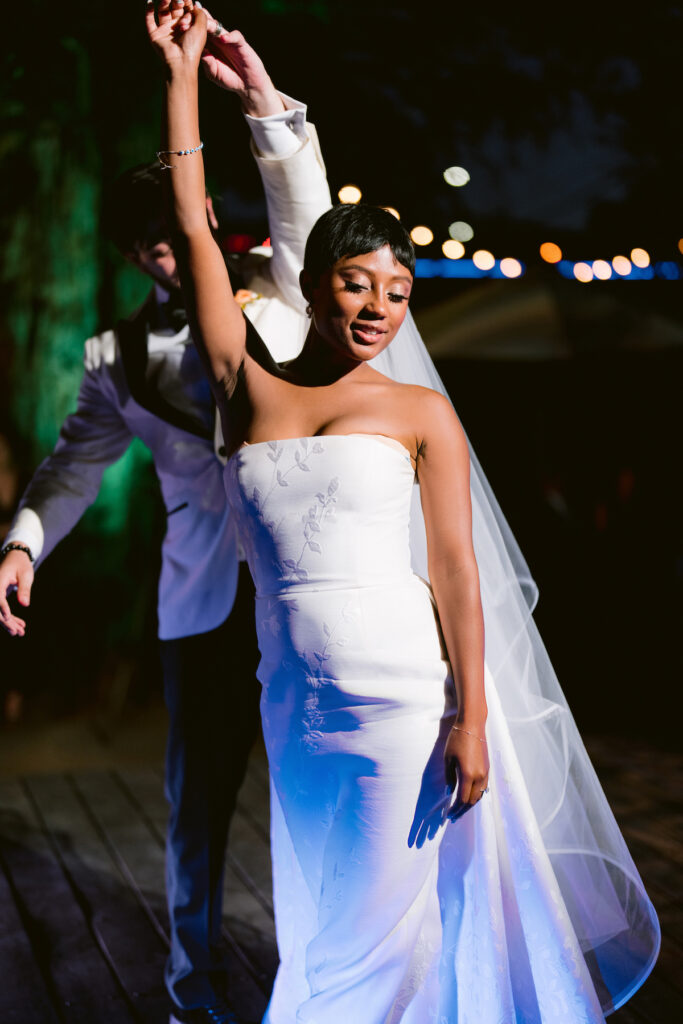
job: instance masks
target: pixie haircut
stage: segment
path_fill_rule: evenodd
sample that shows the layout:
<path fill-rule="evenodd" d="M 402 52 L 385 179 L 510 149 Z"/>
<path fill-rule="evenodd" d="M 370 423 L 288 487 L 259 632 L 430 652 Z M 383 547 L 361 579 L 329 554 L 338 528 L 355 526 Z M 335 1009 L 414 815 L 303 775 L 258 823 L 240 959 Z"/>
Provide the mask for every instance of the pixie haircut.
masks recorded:
<path fill-rule="evenodd" d="M 157 163 L 139 165 L 124 172 L 109 187 L 105 194 L 103 213 L 103 227 L 106 235 L 122 253 L 133 252 L 137 246 L 149 247 L 171 238 L 165 221 L 161 166 Z"/>
<path fill-rule="evenodd" d="M 332 208 L 322 215 L 314 225 L 307 240 L 304 259 L 304 268 L 316 285 L 322 275 L 340 259 L 374 252 L 388 245 L 396 261 L 414 274 L 415 262 L 414 247 L 407 231 L 394 216 L 382 208 L 369 205 L 342 204 Z"/>

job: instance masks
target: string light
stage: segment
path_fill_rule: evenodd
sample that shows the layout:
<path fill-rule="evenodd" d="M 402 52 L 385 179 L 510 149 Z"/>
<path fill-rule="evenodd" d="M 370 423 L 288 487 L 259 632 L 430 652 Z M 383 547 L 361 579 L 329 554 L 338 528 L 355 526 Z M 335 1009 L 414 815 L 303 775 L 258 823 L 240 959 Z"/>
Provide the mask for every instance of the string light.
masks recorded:
<path fill-rule="evenodd" d="M 541 256 L 544 261 L 552 264 L 557 263 L 562 259 L 562 250 L 558 245 L 552 242 L 545 242 L 541 244 L 539 251 Z"/>
<path fill-rule="evenodd" d="M 486 250 L 477 250 L 472 257 L 472 261 L 477 268 L 483 271 L 489 270 L 493 268 L 495 264 L 495 258 L 492 253 Z"/>
<path fill-rule="evenodd" d="M 450 224 L 448 231 L 451 238 L 463 242 L 467 242 L 473 238 L 474 232 L 470 224 L 463 221 L 457 221 Z"/>
<path fill-rule="evenodd" d="M 632 262 L 636 267 L 643 268 L 650 265 L 650 257 L 647 251 L 641 248 L 634 248 L 631 250 L 630 257 Z"/>
<path fill-rule="evenodd" d="M 454 187 L 461 187 L 467 184 L 470 180 L 470 174 L 465 168 L 458 166 L 453 166 L 446 169 L 443 174 L 445 181 L 450 185 Z"/>
<path fill-rule="evenodd" d="M 461 242 L 455 239 L 448 239 L 442 243 L 442 250 L 445 256 L 450 259 L 459 259 L 465 254 L 465 247 Z"/>
<path fill-rule="evenodd" d="M 522 265 L 517 259 L 511 258 L 503 258 L 499 264 L 501 272 L 506 278 L 514 278 L 520 276 L 522 272 Z"/>
<path fill-rule="evenodd" d="M 630 273 L 632 268 L 631 263 L 626 257 L 620 255 L 613 257 L 612 266 L 615 272 L 621 276 L 626 276 Z"/>
<path fill-rule="evenodd" d="M 348 184 L 339 189 L 338 193 L 338 197 L 341 203 L 346 204 L 357 204 L 362 197 L 362 192 L 356 185 Z"/>
<path fill-rule="evenodd" d="M 592 262 L 592 269 L 594 276 L 600 280 L 607 280 L 611 278 L 612 274 L 612 268 L 608 262 L 601 259 L 599 259 Z"/>
<path fill-rule="evenodd" d="M 584 262 L 579 262 L 574 265 L 573 272 L 577 280 L 584 283 L 590 282 L 593 278 L 593 271 L 590 265 Z"/>
<path fill-rule="evenodd" d="M 434 237 L 433 233 L 429 227 L 422 225 L 418 225 L 413 228 L 410 233 L 410 236 L 413 242 L 417 245 L 424 246 L 428 245 L 432 242 Z"/>

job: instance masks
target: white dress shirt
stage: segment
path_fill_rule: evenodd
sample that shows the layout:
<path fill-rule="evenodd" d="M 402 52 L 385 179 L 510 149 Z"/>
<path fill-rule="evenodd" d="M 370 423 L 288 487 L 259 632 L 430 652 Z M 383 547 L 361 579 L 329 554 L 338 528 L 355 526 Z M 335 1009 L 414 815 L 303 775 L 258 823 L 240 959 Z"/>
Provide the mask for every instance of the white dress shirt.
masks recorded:
<path fill-rule="evenodd" d="M 148 358 L 146 372 L 147 381 L 170 405 L 189 416 L 211 433 L 214 426 L 214 414 L 209 384 L 197 352 L 191 341 L 189 328 L 186 323 L 178 332 L 161 326 L 148 333 Z M 268 159 L 284 159 L 299 150 L 307 139 L 306 122 L 306 106 L 280 92 L 286 110 L 261 118 L 245 115 L 256 147 L 260 155 Z M 160 286 L 155 284 L 155 294 L 158 307 L 163 307 L 170 299 L 169 293 Z M 158 320 L 163 323 L 169 320 L 160 308 Z"/>

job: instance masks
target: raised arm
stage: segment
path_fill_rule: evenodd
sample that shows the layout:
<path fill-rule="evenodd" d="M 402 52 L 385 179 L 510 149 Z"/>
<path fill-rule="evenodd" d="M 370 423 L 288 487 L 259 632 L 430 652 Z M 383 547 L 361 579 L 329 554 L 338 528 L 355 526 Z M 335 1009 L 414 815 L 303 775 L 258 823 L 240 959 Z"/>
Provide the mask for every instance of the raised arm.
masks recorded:
<path fill-rule="evenodd" d="M 185 302 L 193 338 L 205 363 L 219 407 L 224 410 L 225 396 L 232 393 L 245 353 L 246 328 L 241 309 L 234 300 L 229 277 L 222 254 L 212 235 L 206 214 L 204 167 L 200 144 L 198 112 L 198 68 L 206 40 L 207 18 L 205 11 L 188 0 L 161 0 L 156 18 L 153 3 L 147 3 L 146 22 L 150 40 L 165 65 L 164 102 L 160 159 L 167 165 L 168 217 Z"/>
<path fill-rule="evenodd" d="M 260 58 L 239 31 L 227 31 L 209 15 L 209 35 L 201 63 L 208 78 L 222 88 L 234 93 L 239 100 L 252 134 L 252 148 L 264 186 L 268 210 L 269 231 L 273 255 L 260 272 L 269 277 L 283 300 L 303 314 L 306 306 L 298 283 L 306 241 L 313 224 L 332 204 L 324 165 L 314 125 L 306 123 L 306 107 L 277 91 Z"/>

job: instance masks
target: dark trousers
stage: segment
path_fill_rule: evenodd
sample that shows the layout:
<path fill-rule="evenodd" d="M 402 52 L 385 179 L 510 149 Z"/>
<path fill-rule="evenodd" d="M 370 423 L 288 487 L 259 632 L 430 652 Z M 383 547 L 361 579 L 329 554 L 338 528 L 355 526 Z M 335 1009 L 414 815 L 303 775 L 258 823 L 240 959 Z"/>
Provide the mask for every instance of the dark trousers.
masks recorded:
<path fill-rule="evenodd" d="M 170 804 L 166 864 L 167 897 L 171 927 L 171 950 L 166 969 L 166 985 L 175 1004 L 185 1010 L 210 1003 L 216 998 L 212 978 L 222 969 L 221 942 L 222 886 L 225 854 L 229 827 L 251 747 L 258 733 L 260 689 L 254 675 L 258 661 L 254 621 L 254 590 L 247 568 L 242 564 L 236 601 L 230 616 L 219 628 L 204 634 L 161 642 L 161 653 L 169 727 L 166 762 L 166 795 Z"/>

